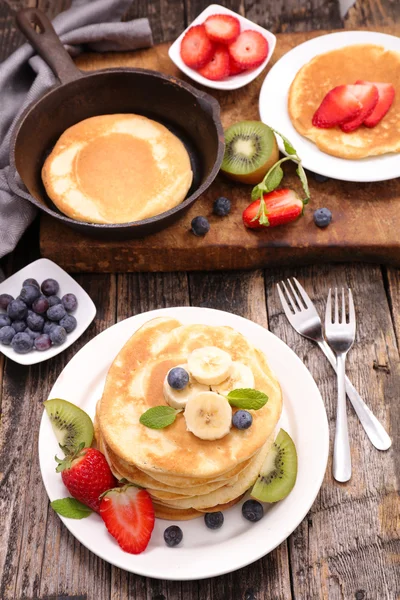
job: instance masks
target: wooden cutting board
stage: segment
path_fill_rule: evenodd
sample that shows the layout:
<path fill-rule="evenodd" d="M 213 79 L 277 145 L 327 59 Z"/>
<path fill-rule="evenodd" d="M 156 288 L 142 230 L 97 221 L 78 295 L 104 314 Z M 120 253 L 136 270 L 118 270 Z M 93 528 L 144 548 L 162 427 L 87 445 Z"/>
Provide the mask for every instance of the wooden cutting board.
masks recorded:
<path fill-rule="evenodd" d="M 290 264 L 319 263 L 337 261 L 372 261 L 400 266 L 400 178 L 386 182 L 365 184 L 344 182 L 336 180 L 320 183 L 309 177 L 311 200 L 302 218 L 290 225 L 258 231 L 244 229 L 241 218 L 243 209 L 250 203 L 251 186 L 231 183 L 219 175 L 210 188 L 179 221 L 165 230 L 145 238 L 126 241 L 101 241 L 78 233 L 47 216 L 42 216 L 40 236 L 41 255 L 51 259 L 70 272 L 112 272 L 244 269 Z M 83 71 L 109 67 L 124 66 L 144 67 L 182 77 L 182 75 L 168 57 L 168 44 L 161 44 L 150 49 L 128 53 L 88 54 L 78 57 L 77 64 Z M 255 81 L 242 89 L 230 92 L 220 92 L 208 89 L 220 102 L 224 127 L 241 120 L 259 119 L 258 108 L 259 91 L 266 74 L 266 70 Z M 292 48 L 307 40 L 327 32 L 320 31 L 310 33 L 280 34 L 271 65 Z M 195 215 L 203 215 L 210 219 L 211 231 L 203 238 L 195 237 L 190 231 L 190 222 Z M 222 194 L 232 200 L 232 213 L 223 219 L 212 215 L 212 202 Z M 320 207 L 329 207 L 333 214 L 333 222 L 325 230 L 315 227 L 312 217 L 313 210 Z M 299 188 L 299 183 L 292 168 L 285 166 L 285 186 Z M 400 36 L 400 25 L 382 31 Z"/>

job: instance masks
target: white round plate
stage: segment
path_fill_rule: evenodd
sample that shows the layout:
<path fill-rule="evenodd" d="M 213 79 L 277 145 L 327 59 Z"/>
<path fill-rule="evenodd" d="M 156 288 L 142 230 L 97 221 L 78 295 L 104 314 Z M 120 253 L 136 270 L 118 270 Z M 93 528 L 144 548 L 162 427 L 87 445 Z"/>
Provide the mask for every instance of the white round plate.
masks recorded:
<path fill-rule="evenodd" d="M 350 160 L 331 156 L 319 150 L 315 144 L 297 132 L 291 122 L 288 111 L 288 95 L 291 84 L 299 69 L 317 55 L 349 45 L 370 43 L 383 46 L 387 49 L 400 51 L 400 38 L 382 33 L 362 31 L 346 31 L 317 37 L 294 48 L 282 57 L 271 69 L 265 79 L 261 89 L 259 101 L 259 109 L 261 120 L 286 136 L 291 142 L 302 160 L 304 167 L 314 172 L 328 177 L 346 181 L 361 182 L 368 182 L 389 180 L 400 176 L 400 159 L 397 153 L 356 160 Z M 278 142 L 282 153 L 284 150 L 283 145 L 279 137 Z"/>
<path fill-rule="evenodd" d="M 202 518 L 178 523 L 183 531 L 183 541 L 180 546 L 172 549 L 166 546 L 163 539 L 163 530 L 174 522 L 157 519 L 148 548 L 140 555 L 126 554 L 108 533 L 99 515 L 93 514 L 84 520 L 61 519 L 72 534 L 91 551 L 111 564 L 137 574 L 167 580 L 186 580 L 208 578 L 236 570 L 258 559 L 272 550 L 288 537 L 303 519 L 313 503 L 322 483 L 327 463 L 329 440 L 327 417 L 320 393 L 309 371 L 291 349 L 266 329 L 246 319 L 229 313 L 205 308 L 178 307 L 152 311 L 134 316 L 111 327 L 94 338 L 75 355 L 59 376 L 49 397 L 61 397 L 79 405 L 93 418 L 97 401 L 101 396 L 107 372 L 111 363 L 123 345 L 138 328 L 150 319 L 162 316 L 175 318 L 185 324 L 194 323 L 231 326 L 243 334 L 265 353 L 282 386 L 285 407 L 279 424 L 294 438 L 298 454 L 298 475 L 294 489 L 286 499 L 268 508 L 263 519 L 256 523 L 247 522 L 241 515 L 241 502 L 225 512 L 225 523 L 218 532 L 207 529 Z M 56 474 L 54 456 L 59 450 L 49 419 L 44 411 L 39 434 L 39 455 L 41 472 L 46 490 L 51 501 L 68 496 L 60 476 Z"/>

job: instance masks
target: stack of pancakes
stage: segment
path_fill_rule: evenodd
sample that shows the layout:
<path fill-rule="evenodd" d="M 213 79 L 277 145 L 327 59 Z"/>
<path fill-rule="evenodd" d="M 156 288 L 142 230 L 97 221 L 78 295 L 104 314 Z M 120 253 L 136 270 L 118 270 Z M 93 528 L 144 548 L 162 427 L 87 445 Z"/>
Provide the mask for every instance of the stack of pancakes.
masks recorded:
<path fill-rule="evenodd" d="M 103 395 L 97 406 L 95 428 L 97 444 L 106 457 L 115 476 L 146 488 L 153 500 L 156 516 L 167 519 L 184 520 L 199 516 L 203 513 L 221 510 L 237 502 L 254 483 L 274 439 L 274 430 L 281 414 L 282 398 L 279 384 L 269 368 L 264 355 L 239 333 L 228 327 L 216 327 L 201 325 L 184 325 L 172 318 L 158 318 L 150 321 L 137 331 L 124 346 L 114 361 L 108 373 Z M 233 427 L 224 438 L 212 441 L 200 439 L 187 430 L 183 413 L 178 414 L 174 423 L 163 429 L 149 429 L 139 422 L 140 416 L 151 407 L 166 404 L 163 393 L 164 380 L 170 368 L 186 362 L 187 357 L 194 349 L 214 345 L 228 352 L 234 361 L 239 361 L 251 368 L 255 381 L 255 388 L 267 394 L 269 400 L 263 408 L 252 412 L 253 422 L 249 429 L 239 430 Z"/>

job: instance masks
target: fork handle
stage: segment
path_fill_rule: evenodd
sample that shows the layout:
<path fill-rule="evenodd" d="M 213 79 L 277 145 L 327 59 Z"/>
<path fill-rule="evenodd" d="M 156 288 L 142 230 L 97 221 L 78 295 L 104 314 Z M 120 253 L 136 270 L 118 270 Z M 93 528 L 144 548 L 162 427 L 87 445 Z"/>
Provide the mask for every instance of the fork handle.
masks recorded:
<path fill-rule="evenodd" d="M 366 433 L 372 444 L 379 450 L 386 450 L 390 448 L 392 441 L 382 425 L 375 416 L 363 400 L 347 376 L 345 376 L 345 386 L 347 395 Z M 333 352 L 325 340 L 317 343 L 328 359 L 335 371 L 337 371 L 337 367 L 336 358 Z"/>
<path fill-rule="evenodd" d="M 333 475 L 336 480 L 340 482 L 346 482 L 350 480 L 352 471 L 351 464 L 351 458 L 349 438 L 348 434 L 347 415 L 346 393 L 345 384 L 345 365 L 346 353 L 337 354 L 337 381 L 338 395 L 336 421 L 336 426 L 334 443 L 333 462 Z"/>

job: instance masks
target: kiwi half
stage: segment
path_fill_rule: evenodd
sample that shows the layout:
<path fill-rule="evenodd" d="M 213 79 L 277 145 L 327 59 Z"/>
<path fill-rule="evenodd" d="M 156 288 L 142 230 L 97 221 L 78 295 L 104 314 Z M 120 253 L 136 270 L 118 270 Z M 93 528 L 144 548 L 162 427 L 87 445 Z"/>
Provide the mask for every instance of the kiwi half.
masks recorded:
<path fill-rule="evenodd" d="M 84 443 L 84 447 L 90 447 L 93 441 L 94 431 L 92 420 L 87 413 L 77 406 L 65 400 L 57 398 L 45 401 L 44 405 L 52 425 L 53 430 L 59 443 L 63 448 L 66 454 L 70 454 L 74 452 L 80 444 Z"/>
<path fill-rule="evenodd" d="M 257 480 L 251 492 L 251 496 L 259 501 L 271 503 L 281 500 L 287 496 L 293 488 L 295 484 L 297 476 L 297 452 L 293 441 L 289 435 L 281 428 L 273 445 L 264 462 Z"/>
<path fill-rule="evenodd" d="M 222 172 L 231 179 L 245 183 L 254 184 L 259 184 L 269 169 L 276 163 L 279 158 L 279 151 L 275 136 L 270 127 L 263 123 L 258 121 L 242 121 L 231 126 L 225 130 L 225 151 L 221 169 Z"/>

